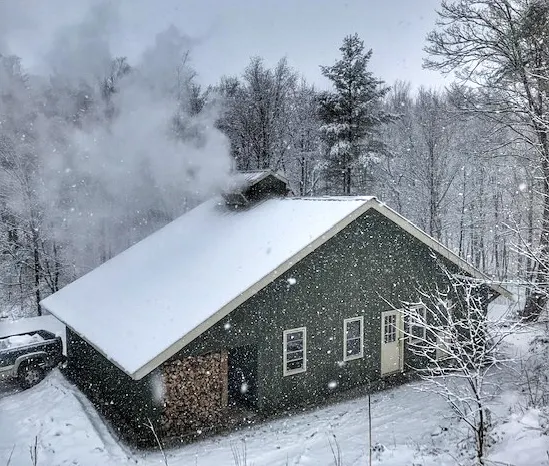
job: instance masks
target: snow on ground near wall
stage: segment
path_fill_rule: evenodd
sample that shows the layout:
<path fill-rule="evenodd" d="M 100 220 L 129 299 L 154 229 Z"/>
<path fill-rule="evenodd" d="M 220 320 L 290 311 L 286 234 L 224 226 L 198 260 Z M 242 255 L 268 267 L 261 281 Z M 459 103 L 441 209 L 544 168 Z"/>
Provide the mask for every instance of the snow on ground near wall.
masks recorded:
<path fill-rule="evenodd" d="M 28 390 L 0 399 L 0 464 L 7 464 L 11 455 L 11 465 L 18 466 L 31 465 L 29 448 L 37 439 L 38 465 L 68 465 L 76 464 L 81 466 L 131 464 L 124 462 L 127 458 L 109 434 L 96 412 L 79 392 L 75 389 L 56 370 L 38 385 Z"/>
<path fill-rule="evenodd" d="M 38 435 L 39 464 L 58 465 L 71 464 L 86 465 L 125 465 L 134 464 L 151 465 L 163 464 L 158 453 L 129 452 L 114 441 L 108 430 L 84 396 L 55 371 L 44 381 L 32 389 L 0 399 L 0 464 L 5 464 L 14 446 L 12 465 L 28 464 L 29 447 Z M 326 407 L 322 409 L 277 420 L 224 436 L 208 439 L 167 453 L 170 465 L 181 466 L 191 465 L 208 466 L 233 465 L 232 447 L 242 448 L 245 440 L 249 461 L 256 466 L 269 465 L 301 465 L 320 466 L 333 464 L 329 441 L 335 434 L 342 451 L 345 465 L 363 464 L 367 448 L 367 399 L 362 398 Z M 442 400 L 433 400 L 431 394 L 415 390 L 419 384 L 373 394 L 372 399 L 372 413 L 374 420 L 373 442 L 384 445 L 386 451 L 375 454 L 380 459 L 374 464 L 401 465 L 419 461 L 424 465 L 453 465 L 453 460 L 445 455 L 435 456 L 428 454 L 436 448 L 448 448 L 439 425 L 450 422 L 443 419 L 450 414 Z"/>
<path fill-rule="evenodd" d="M 116 442 L 87 399 L 55 370 L 45 381 L 30 390 L 0 399 L 0 464 L 5 464 L 12 453 L 12 465 L 30 464 L 28 447 L 38 438 L 39 464 L 56 465 L 100 465 L 124 466 L 132 464 L 147 466 L 164 464 L 159 452 L 136 452 Z M 305 466 L 326 466 L 334 464 L 330 443 L 335 437 L 341 449 L 344 465 L 367 465 L 368 439 L 367 423 L 368 415 L 368 398 L 359 398 L 313 411 L 289 416 L 226 435 L 212 438 L 166 452 L 170 466 L 218 466 L 234 464 L 232 450 L 246 448 L 249 463 L 258 466 L 298 465 Z M 463 457 L 458 463 L 456 445 L 464 433 L 452 418 L 451 412 L 443 400 L 426 391 L 421 391 L 425 386 L 423 381 L 372 394 L 373 442 L 376 447 L 373 464 L 391 466 L 419 464 L 423 466 L 448 466 L 466 462 Z M 499 443 L 490 454 L 491 458 L 516 466 L 549 465 L 546 455 L 549 445 L 548 437 L 541 432 L 542 418 L 537 410 L 529 410 L 520 415 L 514 415 L 498 428 Z M 494 413 L 505 413 L 517 400 L 517 395 L 507 393 Z"/>
<path fill-rule="evenodd" d="M 45 330 L 50 332 L 57 336 L 60 336 L 63 341 L 64 353 L 66 355 L 66 330 L 64 324 L 52 315 L 45 315 L 36 317 L 24 318 L 16 320 L 0 320 L 0 338 L 23 333 L 32 332 L 39 330 Z"/>

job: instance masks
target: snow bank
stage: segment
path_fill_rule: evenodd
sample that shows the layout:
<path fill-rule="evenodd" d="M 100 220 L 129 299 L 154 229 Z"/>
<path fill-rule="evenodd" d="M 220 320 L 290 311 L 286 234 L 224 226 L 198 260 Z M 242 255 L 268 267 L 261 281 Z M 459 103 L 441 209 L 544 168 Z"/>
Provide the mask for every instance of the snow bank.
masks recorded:
<path fill-rule="evenodd" d="M 29 453 L 29 447 L 37 441 L 37 465 L 75 465 L 83 466 L 110 465 L 131 465 L 122 448 L 115 444 L 96 412 L 79 392 L 75 391 L 56 369 L 40 384 L 28 390 L 0 399 L 0 464 L 23 465 L 32 464 Z"/>
<path fill-rule="evenodd" d="M 549 428 L 548 424 L 549 416 L 548 412 L 532 408 L 521 414 L 514 414 L 510 416 L 509 420 L 496 428 L 493 434 L 498 442 L 496 451 L 488 455 L 488 458 L 496 464 L 507 464 L 519 466 L 542 465 L 549 464 L 549 458 L 547 453 L 549 450 Z"/>
<path fill-rule="evenodd" d="M 139 465 L 148 466 L 164 464 L 159 453 L 131 452 L 116 442 L 108 429 L 85 397 L 55 370 L 46 380 L 31 389 L 0 399 L 0 465 L 6 464 L 13 448 L 12 465 L 29 464 L 29 446 L 38 438 L 38 464 L 61 465 L 65 464 L 119 466 Z M 367 464 L 368 442 L 367 426 L 368 410 L 368 398 L 360 398 L 305 413 L 292 415 L 220 437 L 211 438 L 167 452 L 169 466 L 185 466 L 190 465 L 209 466 L 232 465 L 233 448 L 246 449 L 249 464 L 276 466 L 298 465 L 305 466 L 334 466 L 330 443 L 337 442 L 341 448 L 344 464 Z M 421 385 L 404 386 L 372 395 L 374 465 L 391 466 L 418 464 L 425 466 L 454 466 L 456 461 L 445 453 L 451 441 L 440 428 L 441 420 L 451 414 L 444 401 L 418 389 Z"/>
<path fill-rule="evenodd" d="M 55 370 L 46 380 L 29 390 L 2 398 L 0 393 L 0 465 L 6 464 L 11 454 L 13 466 L 30 464 L 29 447 L 37 437 L 39 464 L 56 465 L 87 465 L 124 466 L 135 465 L 150 466 L 164 464 L 158 452 L 132 452 L 117 442 L 87 399 Z M 360 398 L 304 413 L 291 415 L 222 436 L 167 451 L 169 466 L 209 466 L 232 465 L 233 449 L 245 450 L 250 464 L 276 466 L 298 465 L 303 466 L 333 466 L 332 446 L 340 445 L 344 465 L 368 464 L 368 398 Z M 420 382 L 373 394 L 371 401 L 372 412 L 373 464 L 377 466 L 454 466 L 458 464 L 469 464 L 460 445 L 464 427 L 452 421 L 452 412 L 443 399 L 426 390 L 426 384 Z M 549 449 L 546 412 L 532 409 L 506 417 L 495 430 L 496 444 L 491 448 L 488 456 L 491 460 L 515 466 L 549 465 L 545 452 Z"/>

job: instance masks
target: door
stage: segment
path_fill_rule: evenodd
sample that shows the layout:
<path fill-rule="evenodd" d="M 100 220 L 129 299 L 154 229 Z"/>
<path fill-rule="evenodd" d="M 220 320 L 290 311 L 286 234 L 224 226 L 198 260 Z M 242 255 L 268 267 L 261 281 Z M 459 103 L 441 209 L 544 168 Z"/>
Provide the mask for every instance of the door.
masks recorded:
<path fill-rule="evenodd" d="M 381 323 L 381 376 L 398 372 L 403 370 L 403 348 L 404 338 L 402 338 L 402 314 L 397 310 L 382 312 Z"/>
<path fill-rule="evenodd" d="M 239 347 L 228 350 L 228 399 L 229 405 L 234 406 L 247 407 L 254 408 L 257 402 L 257 347 L 252 345 Z"/>

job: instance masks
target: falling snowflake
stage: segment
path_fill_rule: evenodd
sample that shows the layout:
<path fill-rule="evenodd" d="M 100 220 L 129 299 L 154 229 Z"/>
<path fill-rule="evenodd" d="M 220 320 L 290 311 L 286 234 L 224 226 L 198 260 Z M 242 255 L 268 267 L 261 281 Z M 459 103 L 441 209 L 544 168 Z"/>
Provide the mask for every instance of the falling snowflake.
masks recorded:
<path fill-rule="evenodd" d="M 336 388 L 338 384 L 338 382 L 336 381 L 330 381 L 328 384 L 328 388 L 332 390 Z"/>
<path fill-rule="evenodd" d="M 293 286 L 291 285 L 295 285 L 297 281 L 296 279 L 292 277 L 293 278 L 288 278 L 287 281 L 288 285 Z"/>
<path fill-rule="evenodd" d="M 224 329 L 227 330 L 228 330 L 232 327 L 231 326 L 230 322 L 226 322 L 224 325 Z"/>

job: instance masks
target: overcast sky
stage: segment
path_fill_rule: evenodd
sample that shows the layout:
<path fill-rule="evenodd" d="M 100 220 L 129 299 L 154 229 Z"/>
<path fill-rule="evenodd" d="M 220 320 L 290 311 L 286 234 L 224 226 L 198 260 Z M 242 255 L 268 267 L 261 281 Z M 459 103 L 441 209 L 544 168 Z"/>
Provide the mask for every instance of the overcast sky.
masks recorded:
<path fill-rule="evenodd" d="M 332 64 L 338 56 L 338 48 L 345 35 L 358 32 L 367 47 L 374 50 L 370 68 L 376 75 L 390 84 L 396 79 L 410 80 L 416 87 L 421 84 L 442 86 L 444 81 L 440 74 L 422 69 L 423 50 L 426 34 L 433 29 L 440 0 L 157 0 L 121 0 L 120 18 L 110 40 L 114 54 L 135 58 L 153 41 L 154 35 L 172 23 L 198 41 L 192 53 L 192 62 L 203 84 L 215 83 L 223 74 L 240 74 L 252 55 L 263 56 L 268 64 L 274 64 L 280 57 L 287 56 L 289 63 L 309 80 L 321 87 L 326 87 L 326 81 L 321 76 L 319 65 Z M 0 0 L 0 52 L 8 50 L 23 57 L 28 67 L 40 67 L 51 44 L 51 38 L 56 29 L 81 18 L 88 5 L 96 0 Z"/>

